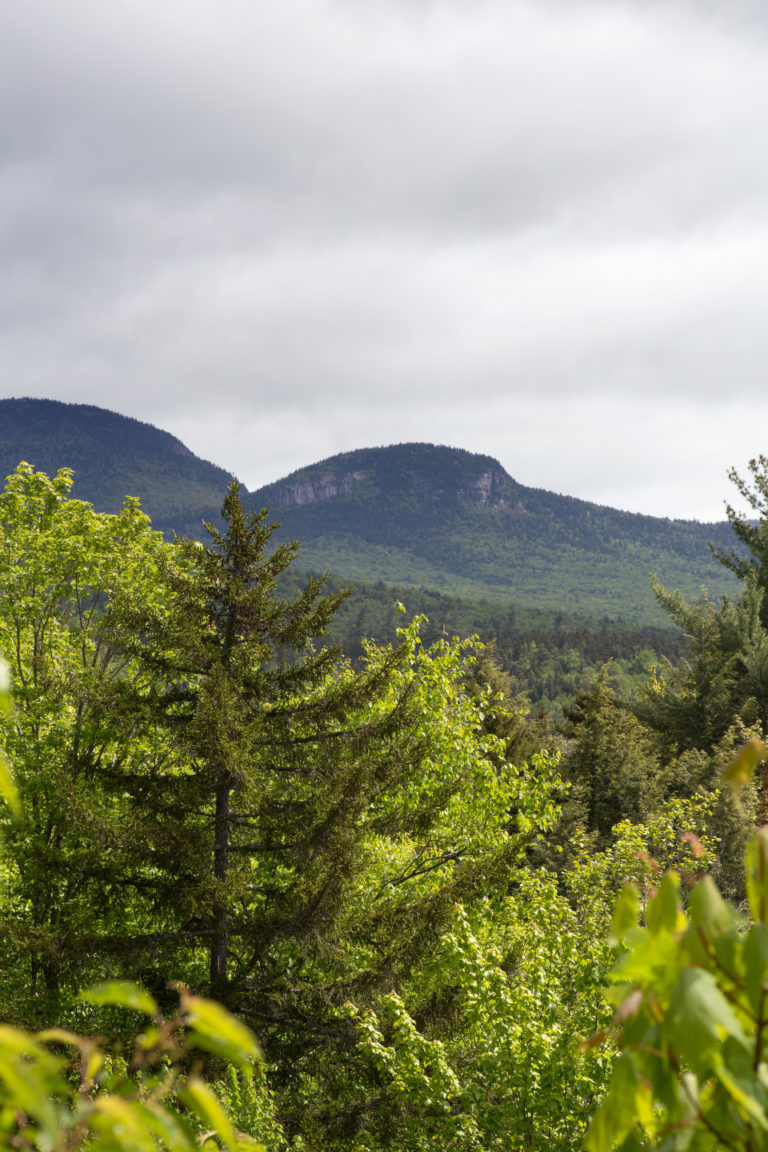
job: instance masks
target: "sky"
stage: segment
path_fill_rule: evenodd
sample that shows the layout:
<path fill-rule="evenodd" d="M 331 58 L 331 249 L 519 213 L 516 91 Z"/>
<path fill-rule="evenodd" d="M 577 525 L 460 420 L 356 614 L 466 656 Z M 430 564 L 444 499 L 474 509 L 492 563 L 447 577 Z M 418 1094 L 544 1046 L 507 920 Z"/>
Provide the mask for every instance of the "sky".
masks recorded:
<path fill-rule="evenodd" d="M 726 475 L 768 449 L 768 7 L 763 0 L 221 0 L 0 0 L 0 394 L 95 404 L 156 424 L 254 488 L 341 451 L 407 441 L 442 443 L 494 456 L 518 482 L 634 511 L 715 521 L 736 494 Z"/>

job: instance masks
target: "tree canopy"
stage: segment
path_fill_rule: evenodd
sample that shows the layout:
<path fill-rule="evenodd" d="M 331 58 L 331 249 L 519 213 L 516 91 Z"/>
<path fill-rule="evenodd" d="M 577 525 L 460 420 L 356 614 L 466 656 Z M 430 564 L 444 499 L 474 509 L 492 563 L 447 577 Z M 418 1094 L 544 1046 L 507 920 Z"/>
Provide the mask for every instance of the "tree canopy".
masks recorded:
<path fill-rule="evenodd" d="M 742 744 L 761 760 L 768 702 L 768 644 L 759 551 L 743 569 L 741 595 L 716 603 L 655 588 L 659 600 L 682 631 L 682 657 L 663 661 L 634 700 L 625 697 L 610 665 L 573 697 L 558 727 L 531 707 L 493 645 L 428 633 L 422 617 L 401 625 L 388 643 L 362 640 L 353 660 L 327 639 L 347 596 L 315 577 L 291 577 L 299 546 L 279 539 L 267 510 L 248 511 L 234 481 L 204 542 L 161 538 L 134 500 L 110 515 L 72 498 L 69 472 L 50 478 L 21 463 L 0 495 L 0 646 L 10 666 L 8 701 L 0 701 L 3 850 L 0 859 L 0 1086 L 16 1104 L 0 1107 L 0 1129 L 20 1148 L 183 1148 L 199 1137 L 236 1149 L 243 1131 L 273 1152 L 379 1152 L 519 1148 L 574 1151 L 597 1112 L 588 1140 L 596 1152 L 614 1139 L 683 1148 L 687 1135 L 761 1120 L 762 1010 L 753 995 L 765 966 L 760 950 L 762 841 L 751 838 L 768 805 L 768 790 L 759 772 L 734 802 L 721 777 Z M 632 1006 L 613 1028 L 607 982 L 616 958 Z M 657 1065 L 636 1054 L 647 1041 L 679 1054 Z M 755 923 L 742 926 L 715 892 L 746 904 Z M 253 1042 L 258 1037 L 266 1063 L 242 1063 L 236 1053 Z M 55 1117 L 34 1101 L 42 1084 L 57 1104 Z M 655 1076 L 651 1112 L 643 1082 Z M 87 1034 L 113 1032 L 110 1045 Z M 730 774 L 747 779 L 743 759 Z M 660 879 L 670 867 L 686 879 Z"/>

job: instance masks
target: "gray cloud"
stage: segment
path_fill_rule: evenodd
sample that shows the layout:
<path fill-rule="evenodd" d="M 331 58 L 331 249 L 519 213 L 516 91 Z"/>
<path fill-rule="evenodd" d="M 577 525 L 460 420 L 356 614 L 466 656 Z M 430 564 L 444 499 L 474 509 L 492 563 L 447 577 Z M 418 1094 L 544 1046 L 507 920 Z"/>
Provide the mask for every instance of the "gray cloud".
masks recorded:
<path fill-rule="evenodd" d="M 756 436 L 768 413 L 763 377 L 768 345 L 763 319 L 768 275 L 768 160 L 762 120 L 768 100 L 766 14 L 758 3 L 505 0 L 355 3 L 287 0 L 278 5 L 193 0 L 106 6 L 99 0 L 31 0 L 8 11 L 0 52 L 0 359 L 7 394 L 45 395 L 102 404 L 162 424 L 254 486 L 340 449 L 404 439 L 433 439 L 491 452 L 523 481 L 646 511 L 719 516 L 725 469 L 765 448 Z"/>

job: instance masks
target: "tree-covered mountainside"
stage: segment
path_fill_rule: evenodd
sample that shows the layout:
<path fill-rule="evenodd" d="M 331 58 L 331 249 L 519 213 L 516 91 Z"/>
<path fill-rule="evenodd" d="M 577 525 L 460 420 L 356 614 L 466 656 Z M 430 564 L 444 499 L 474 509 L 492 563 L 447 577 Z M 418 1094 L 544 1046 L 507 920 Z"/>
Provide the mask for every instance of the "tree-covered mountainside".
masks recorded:
<path fill-rule="evenodd" d="M 650 590 L 650 575 L 692 597 L 704 586 L 713 597 L 733 591 L 736 579 L 710 554 L 710 541 L 726 552 L 738 543 L 729 523 L 705 524 L 632 514 L 519 484 L 493 458 L 453 448 L 418 443 L 360 450 L 331 457 L 244 497 L 250 511 L 267 507 L 282 523 L 277 540 L 301 540 L 300 570 L 332 573 L 343 584 L 383 584 L 396 591 L 423 590 L 512 609 L 521 614 L 533 608 L 603 623 L 605 619 L 639 629 L 669 624 Z M 0 400 L 0 467 L 7 476 L 22 459 L 52 475 L 62 466 L 75 470 L 74 494 L 104 511 L 118 511 L 126 495 L 138 496 L 158 529 L 203 538 L 202 519 L 216 521 L 230 476 L 225 470 L 196 457 L 178 439 L 150 425 L 96 407 L 31 399 Z"/>
<path fill-rule="evenodd" d="M 180 440 L 152 425 L 95 406 L 29 398 L 0 400 L 0 471 L 4 479 L 24 459 L 39 470 L 54 475 L 61 466 L 73 469 L 75 474 L 73 491 L 77 498 L 91 502 L 98 511 L 117 512 L 127 495 L 138 497 L 158 527 L 198 533 L 201 519 L 217 517 L 231 473 L 195 456 Z"/>
<path fill-rule="evenodd" d="M 301 538 L 304 543 L 302 566 L 331 571 L 354 581 L 381 581 L 406 587 L 428 588 L 474 600 L 481 599 L 623 621 L 639 627 L 664 624 L 664 617 L 650 589 L 650 574 L 687 595 L 697 595 L 704 585 L 713 596 L 733 590 L 726 570 L 712 557 L 709 542 L 727 550 L 737 542 L 729 523 L 705 524 L 632 514 L 516 483 L 494 459 L 458 449 L 424 444 L 403 444 L 342 454 L 297 472 L 250 495 L 250 507 L 268 506 L 282 519 L 281 538 Z"/>
<path fill-rule="evenodd" d="M 586 689 L 609 661 L 611 678 L 628 694 L 647 681 L 649 670 L 664 659 L 678 659 L 682 640 L 668 624 L 664 627 L 638 627 L 605 619 L 601 621 L 557 611 L 486 600 L 473 601 L 426 588 L 397 587 L 381 581 L 375 584 L 358 582 L 338 610 L 329 629 L 330 640 L 341 645 L 348 656 L 356 662 L 362 657 L 367 639 L 385 644 L 405 620 L 422 615 L 421 635 L 425 643 L 432 643 L 447 635 L 476 636 L 493 647 L 494 658 L 509 680 L 509 692 L 524 692 L 535 709 L 544 708 L 559 716 L 578 693 Z M 284 582 L 285 591 L 299 592 L 302 577 L 297 571 Z M 344 582 L 330 576 L 325 587 L 330 591 L 340 591 Z"/>

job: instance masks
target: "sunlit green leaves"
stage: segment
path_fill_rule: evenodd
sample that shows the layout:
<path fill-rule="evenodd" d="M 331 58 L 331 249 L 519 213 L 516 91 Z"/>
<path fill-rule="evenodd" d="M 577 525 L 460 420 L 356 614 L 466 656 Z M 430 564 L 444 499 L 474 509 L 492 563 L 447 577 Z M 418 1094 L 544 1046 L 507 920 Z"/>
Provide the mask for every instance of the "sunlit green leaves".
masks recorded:
<path fill-rule="evenodd" d="M 111 1005 L 134 1010 L 150 1015 L 156 1014 L 158 1010 L 156 1002 L 146 991 L 137 985 L 126 981 L 115 981 L 93 986 L 80 993 L 80 1000 L 96 1005 Z"/>
<path fill-rule="evenodd" d="M 166 1021 L 158 1015 L 153 1042 L 148 1045 L 146 1035 L 136 1037 L 136 1051 L 130 1062 L 110 1059 L 99 1042 L 56 1029 L 35 1035 L 0 1025 L 0 1146 L 47 1152 L 76 1152 L 79 1148 L 105 1152 L 195 1152 L 203 1145 L 234 1152 L 262 1149 L 254 1134 L 236 1131 L 228 1111 L 210 1085 L 198 1074 L 186 1075 L 187 1051 L 194 1033 L 188 1031 L 186 1043 L 179 1044 L 184 1031 L 193 1026 L 223 1031 L 227 1047 L 244 1070 L 257 1049 L 252 1035 L 217 1005 L 182 993 L 179 1016 Z M 91 1003 L 157 1013 L 153 1001 L 138 987 L 121 982 L 92 989 L 83 998 Z M 59 1055 L 54 1055 L 49 1045 L 74 1050 L 78 1059 L 70 1065 Z"/>
<path fill-rule="evenodd" d="M 217 1003 L 197 997 L 190 996 L 185 1000 L 188 1022 L 192 1029 L 188 1038 L 188 1045 L 208 1050 L 241 1067 L 248 1067 L 250 1063 L 262 1057 L 259 1048 L 252 1034 L 242 1023 Z"/>
<path fill-rule="evenodd" d="M 625 1000 L 615 1019 L 621 1053 L 609 1090 L 594 1119 L 586 1142 L 590 1152 L 606 1152 L 616 1145 L 626 1152 L 644 1132 L 654 1147 L 666 1149 L 737 1149 L 743 1152 L 768 1146 L 768 1095 L 765 1078 L 765 1046 L 768 1027 L 768 955 L 767 890 L 768 838 L 762 829 L 754 835 L 747 849 L 749 900 L 755 922 L 744 933 L 738 913 L 723 900 L 710 877 L 699 881 L 690 894 L 689 916 L 683 915 L 676 901 L 680 878 L 668 872 L 646 910 L 647 927 L 631 929 L 625 938 L 629 950 L 620 957 L 611 974 Z M 617 919 L 629 919 L 620 901 Z"/>
<path fill-rule="evenodd" d="M 515 875 L 516 894 L 501 908 L 457 909 L 451 931 L 445 935 L 431 974 L 437 997 L 441 988 L 452 987 L 458 1014 L 442 1044 L 418 1026 L 401 997 L 383 996 L 377 1013 L 356 1014 L 361 1049 L 374 1062 L 378 1075 L 398 1099 L 398 1148 L 410 1152 L 446 1147 L 483 1149 L 490 1146 L 575 1149 L 592 1101 L 602 1093 L 611 1059 L 601 1041 L 587 1050 L 577 1040 L 609 1017 L 598 984 L 609 950 L 581 921 L 579 914 L 558 894 L 552 876 L 521 871 Z M 410 997 L 418 1004 L 418 989 Z M 389 1146 L 384 1134 L 381 1148 Z"/>
<path fill-rule="evenodd" d="M 608 941 L 611 946 L 615 947 L 632 928 L 636 927 L 640 913 L 640 892 L 635 884 L 626 884 L 622 889 L 613 911 L 609 932 Z"/>
<path fill-rule="evenodd" d="M 0 693 L 0 792 L 16 819 L 0 809 L 7 863 L 3 873 L 0 972 L 7 985 L 17 990 L 24 976 L 45 967 L 51 1004 L 36 1003 L 42 1018 L 46 1018 L 64 987 L 58 973 L 68 972 L 67 993 L 74 994 L 93 972 L 92 948 L 82 945 L 83 937 L 125 931 L 135 913 L 138 889 L 109 883 L 126 874 L 125 854 L 146 840 L 135 829 L 125 789 L 107 786 L 103 777 L 120 763 L 127 771 L 153 762 L 148 740 L 117 704 L 117 693 L 135 682 L 134 670 L 114 649 L 115 621 L 128 604 L 158 598 L 157 559 L 165 544 L 133 500 L 117 515 L 100 514 L 84 502 L 68 498 L 73 476 L 65 469 L 51 479 L 23 462 L 9 478 L 0 497 L 0 652 L 10 665 L 11 678 Z"/>
<path fill-rule="evenodd" d="M 747 846 L 746 865 L 747 894 L 752 915 L 757 922 L 764 923 L 768 920 L 768 828 L 762 828 L 751 838 Z"/>

